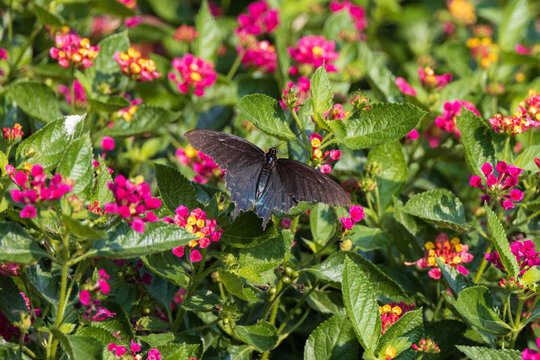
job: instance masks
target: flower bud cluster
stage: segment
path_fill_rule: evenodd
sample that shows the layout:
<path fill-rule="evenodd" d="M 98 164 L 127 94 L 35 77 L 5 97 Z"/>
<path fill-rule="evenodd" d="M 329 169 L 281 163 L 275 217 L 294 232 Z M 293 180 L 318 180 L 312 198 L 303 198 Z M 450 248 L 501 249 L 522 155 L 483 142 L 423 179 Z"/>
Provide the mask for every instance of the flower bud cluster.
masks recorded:
<path fill-rule="evenodd" d="M 476 175 L 471 176 L 470 181 L 470 185 L 481 189 L 485 192 L 481 197 L 482 201 L 491 202 L 491 199 L 495 199 L 499 201 L 505 210 L 508 210 L 514 208 L 514 202 L 521 201 L 524 195 L 522 191 L 514 188 L 519 182 L 518 176 L 522 173 L 523 169 L 517 167 L 502 161 L 495 166 L 495 169 L 499 174 L 497 177 L 493 172 L 493 166 L 488 163 L 484 163 L 481 168 L 482 172 L 486 177 L 486 186 L 483 185 L 483 180 L 480 176 Z"/>
<path fill-rule="evenodd" d="M 93 321 L 104 321 L 105 319 L 114 317 L 117 313 L 112 313 L 106 308 L 101 305 L 101 298 L 109 293 L 110 289 L 109 283 L 107 281 L 110 277 L 103 268 L 98 271 L 99 277 L 97 282 L 91 285 L 87 284 L 83 285 L 84 289 L 79 292 L 79 300 L 82 305 L 87 307 L 84 313 L 84 318 Z"/>
<path fill-rule="evenodd" d="M 211 62 L 207 62 L 201 58 L 195 57 L 189 53 L 182 58 L 174 58 L 171 63 L 176 72 L 169 72 L 169 79 L 175 83 L 179 91 L 184 94 L 191 90 L 197 96 L 203 96 L 205 92 L 205 88 L 212 86 L 217 78 L 217 74 L 212 63 Z"/>
<path fill-rule="evenodd" d="M 362 220 L 365 216 L 363 207 L 358 205 L 351 205 L 349 212 L 350 216 L 351 217 L 341 217 L 340 220 L 342 222 L 342 226 L 343 230 L 348 230 L 352 229 L 353 225 L 358 222 Z"/>
<path fill-rule="evenodd" d="M 145 222 L 155 222 L 160 219 L 150 210 L 157 209 L 161 206 L 161 200 L 153 197 L 150 191 L 150 187 L 147 182 L 142 182 L 137 185 L 131 182 L 121 175 L 118 175 L 112 184 L 110 181 L 107 185 L 112 192 L 115 199 L 115 203 L 105 203 L 105 213 L 117 214 L 128 221 L 131 227 L 138 232 L 144 232 Z"/>
<path fill-rule="evenodd" d="M 193 179 L 192 181 L 204 184 L 213 179 L 217 179 L 218 182 L 223 180 L 224 173 L 214 162 L 210 157 L 188 145 L 186 148 L 178 148 L 175 154 L 179 162 L 184 165 L 191 167 L 197 175 Z"/>
<path fill-rule="evenodd" d="M 47 174 L 44 171 L 42 166 L 38 164 L 33 165 L 30 170 L 24 170 L 18 171 L 12 166 L 8 164 L 5 171 L 10 175 L 13 182 L 23 189 L 22 190 L 16 189 L 11 190 L 11 196 L 14 201 L 26 204 L 20 213 L 21 218 L 32 218 L 36 216 L 36 209 L 35 205 L 50 203 L 58 200 L 71 191 L 73 187 L 73 182 L 59 174 L 55 174 L 49 181 Z"/>
<path fill-rule="evenodd" d="M 176 31 L 173 36 L 174 39 L 180 42 L 185 42 L 190 43 L 194 41 L 197 37 L 199 35 L 198 33 L 193 26 L 183 25 L 181 25 Z"/>
<path fill-rule="evenodd" d="M 475 37 L 467 40 L 466 44 L 471 50 L 471 54 L 474 60 L 479 63 L 482 68 L 488 68 L 494 63 L 498 61 L 499 55 L 500 50 L 499 45 L 495 44 L 490 37 L 485 37 L 481 38 Z"/>
<path fill-rule="evenodd" d="M 469 249 L 468 245 L 461 244 L 459 238 L 455 237 L 450 240 L 445 233 L 440 233 L 436 238 L 435 243 L 430 241 L 425 244 L 425 252 L 424 257 L 412 263 L 406 262 L 405 265 L 412 265 L 416 264 L 420 269 L 432 268 L 427 274 L 433 279 L 440 279 L 441 275 L 441 271 L 436 260 L 438 258 L 444 263 L 457 270 L 464 275 L 468 275 L 468 271 L 462 264 L 470 262 L 473 260 L 473 255 L 469 253 Z"/>
<path fill-rule="evenodd" d="M 471 111 L 476 115 L 480 117 L 480 114 L 473 104 L 467 101 L 458 100 L 451 102 L 447 102 L 444 104 L 444 108 L 443 112 L 441 116 L 437 116 L 435 120 L 435 125 L 440 128 L 447 132 L 454 132 L 459 138 L 460 134 L 456 124 L 456 118 L 462 115 L 461 114 L 462 106 Z"/>
<path fill-rule="evenodd" d="M 311 35 L 302 37 L 298 41 L 296 47 L 289 47 L 288 51 L 291 57 L 296 61 L 298 65 L 292 66 L 289 70 L 289 75 L 296 75 L 302 72 L 304 76 L 311 73 L 317 68 L 324 65 L 326 72 L 338 72 L 337 67 L 332 63 L 339 57 L 339 53 L 335 51 L 336 46 L 335 42 L 331 40 L 326 40 L 323 36 Z M 299 65 L 303 71 L 300 71 Z"/>
<path fill-rule="evenodd" d="M 355 94 L 351 100 L 352 101 L 350 101 L 354 108 L 358 110 L 369 110 L 370 108 L 369 104 L 370 102 L 369 98 L 367 96 L 359 94 Z"/>
<path fill-rule="evenodd" d="M 169 223 L 174 223 L 181 227 L 185 228 L 189 232 L 194 234 L 199 238 L 189 242 L 188 246 L 192 249 L 190 255 L 190 260 L 193 262 L 198 262 L 202 259 L 200 252 L 194 248 L 196 247 L 205 248 L 209 246 L 211 241 L 219 241 L 222 231 L 221 229 L 217 230 L 217 221 L 214 219 L 207 219 L 206 213 L 200 208 L 195 209 L 190 213 L 187 207 L 181 205 L 176 209 L 176 213 L 173 219 L 166 217 L 163 220 Z M 173 249 L 173 253 L 180 258 L 184 255 L 185 250 L 183 246 Z"/>
<path fill-rule="evenodd" d="M 304 101 L 310 97 L 310 91 L 311 83 L 309 79 L 305 77 L 301 76 L 297 79 L 297 84 L 290 80 L 286 89 L 283 89 L 282 99 L 280 103 L 283 108 L 292 109 L 294 108 L 296 112 L 299 106 L 303 104 Z"/>
<path fill-rule="evenodd" d="M 93 60 L 98 56 L 99 46 L 91 46 L 88 38 L 82 38 L 75 34 L 63 34 L 55 37 L 56 47 L 52 47 L 49 53 L 52 58 L 58 60 L 59 65 L 66 68 L 70 66 L 74 66 L 80 69 L 85 69 L 93 65 Z"/>
<path fill-rule="evenodd" d="M 418 70 L 419 78 L 422 84 L 426 88 L 432 89 L 435 88 L 439 88 L 439 89 L 443 88 L 451 81 L 452 77 L 451 73 L 440 75 L 435 75 L 434 70 L 428 66 L 424 68 L 419 67 Z"/>
<path fill-rule="evenodd" d="M 540 127 L 540 93 L 538 95 L 534 89 L 530 89 L 527 98 L 521 101 L 520 102 L 517 109 L 512 116 L 502 116 L 501 114 L 497 114 L 493 117 L 489 119 L 489 122 L 495 131 L 513 136 L 520 134 L 532 127 Z"/>
<path fill-rule="evenodd" d="M 378 307 L 381 315 L 382 329 L 381 334 L 384 334 L 388 328 L 398 320 L 407 312 L 411 311 L 415 307 L 414 304 L 407 305 L 403 302 L 398 303 L 395 302 Z"/>
<path fill-rule="evenodd" d="M 3 133 L 6 140 L 10 143 L 15 143 L 21 140 L 24 133 L 22 130 L 22 126 L 18 123 L 16 123 L 12 129 L 8 127 L 4 128 L 3 129 Z"/>
<path fill-rule="evenodd" d="M 141 53 L 130 47 L 126 53 L 122 52 L 114 52 L 114 58 L 120 67 L 123 74 L 124 74 L 139 82 L 146 81 L 151 81 L 160 77 L 162 74 L 156 71 L 156 66 L 153 60 L 149 59 L 145 59 L 141 57 Z"/>
<path fill-rule="evenodd" d="M 440 349 L 437 345 L 432 339 L 428 338 L 426 339 L 421 339 L 418 345 L 412 343 L 412 347 L 415 351 L 420 352 L 426 354 L 432 354 L 439 353 Z"/>
<path fill-rule="evenodd" d="M 529 240 L 522 241 L 516 241 L 509 246 L 518 263 L 520 268 L 519 276 L 521 277 L 525 272 L 531 268 L 536 266 L 540 266 L 540 259 L 539 257 L 540 253 L 535 250 L 535 245 L 533 241 Z M 502 263 L 498 252 L 494 251 L 486 254 L 486 260 L 491 263 L 501 271 L 505 271 L 504 265 Z"/>
<path fill-rule="evenodd" d="M 340 159 L 342 154 L 341 150 L 334 149 L 330 151 L 326 150 L 324 154 L 320 148 L 322 140 L 322 136 L 316 133 L 310 134 L 310 143 L 312 147 L 312 157 L 315 165 L 320 168 L 320 171 L 325 174 L 331 173 L 332 168 L 330 163 L 336 161 Z"/>

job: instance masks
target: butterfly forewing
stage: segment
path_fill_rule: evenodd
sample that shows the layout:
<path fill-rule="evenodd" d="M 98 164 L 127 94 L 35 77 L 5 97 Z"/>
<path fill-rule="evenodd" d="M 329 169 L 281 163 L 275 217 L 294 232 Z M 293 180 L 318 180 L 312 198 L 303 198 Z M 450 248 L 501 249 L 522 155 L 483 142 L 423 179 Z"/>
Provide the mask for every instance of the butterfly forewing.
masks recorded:
<path fill-rule="evenodd" d="M 350 206 L 350 197 L 347 193 L 341 186 L 324 174 L 305 164 L 291 159 L 278 159 L 275 170 L 279 173 L 285 192 L 293 197 L 297 201 L 314 202 L 312 201 L 321 202 L 335 206 Z"/>

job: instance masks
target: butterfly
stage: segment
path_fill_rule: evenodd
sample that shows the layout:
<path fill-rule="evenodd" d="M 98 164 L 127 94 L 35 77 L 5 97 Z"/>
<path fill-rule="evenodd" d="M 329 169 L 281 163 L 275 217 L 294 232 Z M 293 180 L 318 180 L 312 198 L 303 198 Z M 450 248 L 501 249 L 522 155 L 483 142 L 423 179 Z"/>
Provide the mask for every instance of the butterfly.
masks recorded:
<path fill-rule="evenodd" d="M 217 131 L 202 129 L 197 129 L 187 132 L 184 136 L 193 147 L 207 155 L 225 172 L 224 178 L 226 186 L 230 191 L 230 199 L 235 203 L 234 218 L 242 211 L 246 212 L 252 208 L 257 216 L 263 219 L 263 229 L 271 217 L 272 210 L 278 210 L 286 213 L 299 202 L 320 202 L 335 206 L 350 206 L 350 196 L 341 186 L 326 175 L 301 162 L 290 159 L 278 158 L 276 148 L 271 148 L 266 153 L 255 145 L 237 136 Z"/>

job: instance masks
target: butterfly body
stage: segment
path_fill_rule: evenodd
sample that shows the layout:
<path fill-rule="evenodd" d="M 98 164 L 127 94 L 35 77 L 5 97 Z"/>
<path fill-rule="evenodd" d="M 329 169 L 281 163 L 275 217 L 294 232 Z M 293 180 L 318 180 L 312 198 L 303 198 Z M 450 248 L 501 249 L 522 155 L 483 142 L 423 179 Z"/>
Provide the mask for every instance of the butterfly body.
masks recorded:
<path fill-rule="evenodd" d="M 325 175 L 305 164 L 295 160 L 278 158 L 276 149 L 272 148 L 266 153 L 255 145 L 237 136 L 213 130 L 197 129 L 188 132 L 184 135 L 193 147 L 211 157 L 216 164 L 225 172 L 224 180 L 231 193 L 229 198 L 235 203 L 234 218 L 238 215 L 240 211 L 247 211 L 252 208 L 257 215 L 263 219 L 263 228 L 268 222 L 273 210 L 278 210 L 286 213 L 300 201 L 311 202 L 322 202 L 336 206 L 350 206 L 350 197 L 341 186 Z"/>

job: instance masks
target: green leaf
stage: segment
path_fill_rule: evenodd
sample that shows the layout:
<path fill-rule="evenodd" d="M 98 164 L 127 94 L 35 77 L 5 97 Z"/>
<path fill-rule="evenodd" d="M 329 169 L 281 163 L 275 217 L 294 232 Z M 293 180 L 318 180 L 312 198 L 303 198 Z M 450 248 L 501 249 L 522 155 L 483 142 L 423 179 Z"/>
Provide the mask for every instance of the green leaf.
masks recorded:
<path fill-rule="evenodd" d="M 172 122 L 178 119 L 179 113 L 170 111 L 163 108 L 146 104 L 140 104 L 138 107 L 130 122 L 124 121 L 117 121 L 112 128 L 107 128 L 102 131 L 103 135 L 116 136 L 129 136 L 147 133 L 157 130 L 165 124 Z"/>
<path fill-rule="evenodd" d="M 486 332 L 498 335 L 504 335 L 511 331 L 510 327 L 501 320 L 493 309 L 492 301 L 489 289 L 484 286 L 473 286 L 461 291 L 456 302 L 456 308 L 461 315 L 471 324 Z"/>
<path fill-rule="evenodd" d="M 130 46 L 129 40 L 126 31 L 125 31 L 108 36 L 99 42 L 99 53 L 95 60 L 93 68 L 98 77 L 102 74 L 108 74 L 117 73 L 121 72 L 119 64 L 114 60 L 114 52 L 126 52 Z"/>
<path fill-rule="evenodd" d="M 187 310 L 197 312 L 207 312 L 215 310 L 214 306 L 222 303 L 221 299 L 218 295 L 211 292 L 207 290 L 199 290 L 190 296 L 186 300 L 182 301 L 181 306 Z"/>
<path fill-rule="evenodd" d="M 173 35 L 174 31 L 168 27 L 160 26 L 156 26 L 151 24 L 145 23 L 141 23 L 136 26 L 128 29 L 129 40 L 133 43 L 146 43 L 157 42 L 169 36 Z"/>
<path fill-rule="evenodd" d="M 42 122 L 49 123 L 62 117 L 62 114 L 59 109 L 59 104 L 56 98 L 54 91 L 46 85 L 38 82 L 16 82 L 7 87 L 7 94 L 13 102 L 15 102 L 20 109 L 29 116 L 33 117 Z"/>
<path fill-rule="evenodd" d="M 326 70 L 325 70 L 324 66 L 319 66 L 311 78 L 311 85 L 310 89 L 314 119 L 322 128 L 329 128 L 324 118 L 323 114 L 332 108 L 333 100 L 333 94 Z"/>
<path fill-rule="evenodd" d="M 306 342 L 304 350 L 304 360 L 353 360 L 358 358 L 358 344 L 355 338 L 355 334 L 351 324 L 347 318 L 346 314 L 336 314 L 318 326 L 309 336 Z"/>
<path fill-rule="evenodd" d="M 60 274 L 56 272 L 54 273 L 50 273 L 43 270 L 39 264 L 33 264 L 26 267 L 25 270 L 26 275 L 31 284 L 35 287 L 39 294 L 50 303 L 57 308 L 60 296 Z M 77 296 L 76 292 L 71 291 L 72 299 Z"/>
<path fill-rule="evenodd" d="M 364 64 L 370 84 L 371 88 L 375 89 L 389 102 L 395 103 L 396 102 L 403 102 L 403 95 L 395 83 L 395 77 L 384 63 L 384 58 L 381 56 L 372 52 L 370 48 L 364 43 L 358 43 L 359 48 L 358 52 L 359 56 L 358 61 Z"/>
<path fill-rule="evenodd" d="M 424 111 L 413 105 L 406 103 L 398 104 L 381 103 L 370 105 L 370 110 L 355 111 L 350 118 L 344 121 L 339 119 L 326 122 L 335 134 L 338 140 L 351 149 L 362 149 L 400 139 L 409 133 L 425 115 Z"/>
<path fill-rule="evenodd" d="M 423 316 L 422 309 L 411 311 L 404 313 L 400 319 L 387 328 L 385 332 L 381 337 L 379 341 L 376 353 L 384 352 L 387 347 L 391 345 L 397 348 L 397 344 L 406 343 L 406 348 L 410 348 L 412 344 L 420 340 L 423 332 Z"/>
<path fill-rule="evenodd" d="M 291 130 L 287 122 L 284 111 L 276 100 L 266 95 L 260 94 L 253 94 L 251 95 L 247 95 L 241 98 L 238 104 L 238 107 L 242 114 L 259 129 L 268 134 L 276 137 L 282 140 L 288 140 L 292 139 L 296 136 Z"/>
<path fill-rule="evenodd" d="M 321 203 L 319 203 L 311 210 L 310 215 L 310 226 L 312 235 L 314 240 L 317 244 L 324 245 L 330 240 L 336 229 L 336 219 L 332 208 L 328 205 Z"/>
<path fill-rule="evenodd" d="M 168 343 L 170 344 L 162 345 L 157 347 L 160 352 L 162 356 L 162 360 L 167 360 L 188 359 L 195 358 L 197 354 L 199 345 L 195 344 L 181 343 L 182 344 L 174 343 Z M 151 335 L 157 335 L 156 333 Z"/>
<path fill-rule="evenodd" d="M 430 338 L 435 340 L 442 354 L 449 354 L 448 359 L 452 355 L 457 356 L 455 346 L 457 343 L 461 343 L 461 340 L 467 328 L 464 322 L 457 320 L 440 320 L 442 321 L 431 322 L 426 324 L 426 335 Z"/>
<path fill-rule="evenodd" d="M 277 236 L 256 246 L 247 248 L 235 249 L 232 253 L 238 260 L 238 264 L 241 269 L 253 269 L 258 273 L 275 268 L 282 263 L 291 246 L 294 236 L 289 230 L 282 230 Z"/>
<path fill-rule="evenodd" d="M 71 217 L 66 215 L 62 215 L 62 221 L 64 225 L 65 225 L 69 232 L 77 236 L 82 239 L 89 240 L 95 240 L 104 238 L 106 235 L 104 232 L 94 228 L 88 224 L 84 224 L 77 220 Z"/>
<path fill-rule="evenodd" d="M 455 231 L 460 232 L 469 231 L 472 227 L 466 223 L 463 206 L 461 202 L 451 191 L 444 189 L 437 189 L 424 192 L 416 195 L 409 199 L 403 210 L 406 213 L 421 218 L 426 221 L 433 223 L 440 227 L 449 228 Z"/>
<path fill-rule="evenodd" d="M 146 223 L 144 233 L 139 233 L 132 229 L 129 225 L 125 224 L 120 225 L 116 230 L 109 235 L 108 239 L 99 240 L 93 242 L 92 247 L 85 255 L 88 257 L 95 256 L 106 256 L 112 258 L 129 258 L 146 255 L 173 249 L 179 246 L 184 246 L 192 240 L 197 239 L 195 235 L 176 225 L 160 222 Z"/>
<path fill-rule="evenodd" d="M 93 154 L 91 142 L 89 134 L 87 134 L 73 141 L 65 151 L 65 154 L 58 165 L 57 172 L 63 176 L 73 181 L 74 181 L 73 188 L 70 194 L 79 196 L 78 197 L 83 201 L 89 198 L 91 190 L 93 186 L 94 179 L 93 158 Z"/>
<path fill-rule="evenodd" d="M 28 311 L 25 300 L 20 294 L 21 290 L 17 286 L 13 280 L 13 279 L 7 276 L 0 276 L 0 294 L 3 294 L 0 297 L 0 309 L 9 322 L 13 323 L 21 320 L 20 313 Z"/>
<path fill-rule="evenodd" d="M 65 24 L 65 20 L 59 15 L 50 11 L 44 7 L 34 3 L 33 6 L 33 10 L 40 23 L 44 25 L 49 25 L 53 27 L 59 27 Z"/>
<path fill-rule="evenodd" d="M 522 359 L 520 351 L 515 350 L 505 349 L 496 349 L 481 347 L 458 345 L 455 346 L 468 357 L 472 360 L 520 360 Z"/>
<path fill-rule="evenodd" d="M 460 292 L 465 289 L 474 286 L 474 284 L 472 280 L 460 273 L 457 269 L 453 268 L 446 264 L 437 257 L 436 260 L 439 267 L 441 271 L 441 273 L 444 277 L 449 287 L 455 294 L 459 295 Z"/>
<path fill-rule="evenodd" d="M 0 221 L 0 262 L 11 262 L 21 264 L 29 264 L 47 256 L 47 252 L 38 245 L 38 244 L 21 226 L 14 222 Z"/>
<path fill-rule="evenodd" d="M 52 331 L 55 337 L 59 339 L 63 348 L 69 356 L 70 359 L 77 360 L 94 360 L 102 358 L 103 346 L 93 338 L 89 337 L 77 336 L 65 334 L 54 327 Z"/>
<path fill-rule="evenodd" d="M 107 345 L 118 340 L 112 333 L 104 329 L 98 327 L 90 326 L 83 326 L 76 331 L 75 335 L 94 339 L 95 340 L 104 345 Z"/>
<path fill-rule="evenodd" d="M 540 145 L 533 145 L 524 149 L 522 153 L 514 160 L 514 165 L 527 171 L 535 172 L 539 170 L 533 158 L 540 156 Z"/>
<path fill-rule="evenodd" d="M 487 216 L 487 228 L 493 244 L 508 274 L 513 277 L 517 277 L 520 271 L 520 268 L 515 256 L 512 252 L 503 226 L 496 215 L 486 203 L 485 208 Z"/>
<path fill-rule="evenodd" d="M 366 165 L 377 164 L 381 171 L 376 177 L 378 190 L 379 194 L 381 211 L 384 211 L 392 201 L 393 197 L 398 195 L 407 179 L 408 173 L 408 167 L 401 145 L 398 141 L 393 141 L 372 148 L 368 155 Z"/>
<path fill-rule="evenodd" d="M 539 270 L 536 266 L 529 269 L 523 274 L 522 279 L 525 284 L 528 285 L 535 283 L 539 281 L 540 281 L 540 268 Z"/>
<path fill-rule="evenodd" d="M 254 292 L 251 288 L 244 286 L 244 283 L 241 278 L 237 275 L 223 269 L 219 269 L 219 275 L 221 280 L 227 291 L 241 299 L 247 301 L 252 302 L 258 300 Z"/>
<path fill-rule="evenodd" d="M 331 14 L 327 19 L 324 24 L 323 33 L 326 39 L 337 41 L 340 35 L 343 31 L 349 31 L 355 27 L 354 23 L 348 11 L 339 11 Z"/>
<path fill-rule="evenodd" d="M 124 18 L 131 17 L 135 15 L 134 10 L 128 8 L 121 3 L 117 1 L 111 0 L 97 0 L 91 4 L 100 12 L 112 16 L 116 15 L 116 16 Z"/>
<path fill-rule="evenodd" d="M 114 202 L 114 197 L 107 185 L 109 182 L 113 184 L 113 180 L 109 172 L 107 167 L 101 158 L 98 158 L 99 166 L 97 169 L 98 173 L 96 177 L 96 183 L 94 191 L 92 195 L 92 202 L 97 201 L 102 208 L 105 203 Z"/>
<path fill-rule="evenodd" d="M 290 34 L 288 26 L 282 22 L 280 23 L 274 32 L 275 45 L 276 49 L 278 62 L 279 64 L 278 68 L 281 73 L 282 78 L 285 84 L 289 78 L 288 70 L 291 66 L 291 58 L 289 54 L 287 49 L 289 44 L 289 40 Z"/>
<path fill-rule="evenodd" d="M 244 342 L 255 347 L 258 351 L 263 352 L 273 349 L 277 345 L 278 337 L 277 330 L 275 326 L 265 321 L 261 321 L 253 325 L 247 326 L 243 326 L 239 325 L 235 326 L 234 331 L 237 337 Z"/>
<path fill-rule="evenodd" d="M 392 243 L 391 235 L 385 232 L 378 228 L 367 227 L 367 226 L 357 224 L 353 226 L 352 231 L 349 238 L 355 246 L 357 246 L 363 251 L 370 251 L 381 248 L 385 248 Z"/>
<path fill-rule="evenodd" d="M 195 41 L 195 54 L 199 57 L 201 57 L 207 61 L 215 62 L 217 51 L 221 43 L 221 31 L 209 9 L 208 2 L 204 0 L 197 16 L 195 20 L 196 24 L 196 29 L 199 34 Z"/>
<path fill-rule="evenodd" d="M 194 15 L 193 10 L 189 3 L 184 2 L 180 2 L 176 0 L 149 0 L 147 2 L 155 13 L 162 19 L 171 23 L 176 24 L 180 24 L 188 22 L 193 20 Z"/>
<path fill-rule="evenodd" d="M 147 267 L 156 274 L 164 278 L 174 284 L 181 287 L 186 287 L 189 281 L 184 268 L 182 265 L 186 262 L 179 258 L 170 251 L 166 251 L 144 256 L 143 255 L 142 259 L 146 267 Z"/>
<path fill-rule="evenodd" d="M 355 263 L 365 275 L 367 280 L 371 285 L 374 296 L 383 296 L 397 300 L 409 301 L 409 297 L 402 287 L 372 263 L 360 255 L 352 252 L 337 252 L 332 254 L 323 262 L 306 270 L 325 281 L 329 281 L 337 283 L 341 283 L 344 264 L 347 258 Z"/>
<path fill-rule="evenodd" d="M 381 332 L 381 321 L 379 309 L 372 289 L 369 281 L 366 276 L 359 267 L 346 257 L 343 272 L 343 278 L 342 287 L 343 299 L 347 314 L 351 322 L 357 337 L 362 347 L 368 352 L 373 353 L 377 345 Z"/>
<path fill-rule="evenodd" d="M 120 96 L 116 96 L 110 95 L 112 96 L 99 96 L 88 98 L 87 100 L 93 110 L 108 112 L 114 112 L 122 109 L 129 108 L 132 104 L 124 97 Z"/>
<path fill-rule="evenodd" d="M 197 199 L 195 189 L 189 180 L 176 169 L 158 163 L 154 163 L 154 170 L 160 193 L 166 207 L 173 213 L 175 213 L 177 207 L 184 204 L 190 211 L 202 207 L 202 206 Z"/>
<path fill-rule="evenodd" d="M 312 289 L 306 301 L 311 308 L 318 312 L 326 314 L 336 314 L 344 310 L 341 295 L 340 293 L 333 291 L 323 291 L 316 289 Z"/>
<path fill-rule="evenodd" d="M 461 135 L 460 137 L 465 153 L 465 158 L 472 173 L 476 175 L 482 175 L 481 166 L 486 162 L 493 164 L 496 162 L 495 150 L 493 144 L 493 138 L 497 136 L 493 130 L 487 126 L 483 119 L 480 118 L 470 111 L 462 108 L 461 116 L 457 117 L 456 123 Z"/>
<path fill-rule="evenodd" d="M 420 231 L 420 227 L 415 217 L 408 214 L 404 212 L 404 206 L 402 202 L 396 198 L 394 200 L 394 216 L 395 220 L 403 226 L 411 235 L 415 236 Z"/>
<path fill-rule="evenodd" d="M 220 239 L 224 243 L 236 248 L 249 248 L 257 246 L 265 242 L 278 236 L 275 226 L 271 224 L 263 230 L 261 226 L 261 220 L 252 212 L 243 212 L 235 219 L 233 223 L 225 227 Z"/>
<path fill-rule="evenodd" d="M 529 10 L 528 1 L 526 0 L 515 0 L 507 3 L 503 11 L 499 25 L 498 32 L 498 43 L 502 50 L 510 51 L 514 51 L 515 45 L 517 45 L 525 34 L 526 28 L 530 19 L 529 17 L 531 13 Z"/>
<path fill-rule="evenodd" d="M 24 140 L 17 148 L 16 156 L 19 162 L 25 161 L 34 164 L 41 164 L 45 170 L 50 170 L 55 167 L 65 154 L 66 149 L 80 128 L 82 128 L 83 116 L 73 128 L 68 124 L 73 121 L 68 118 L 55 121 L 50 123 Z"/>

